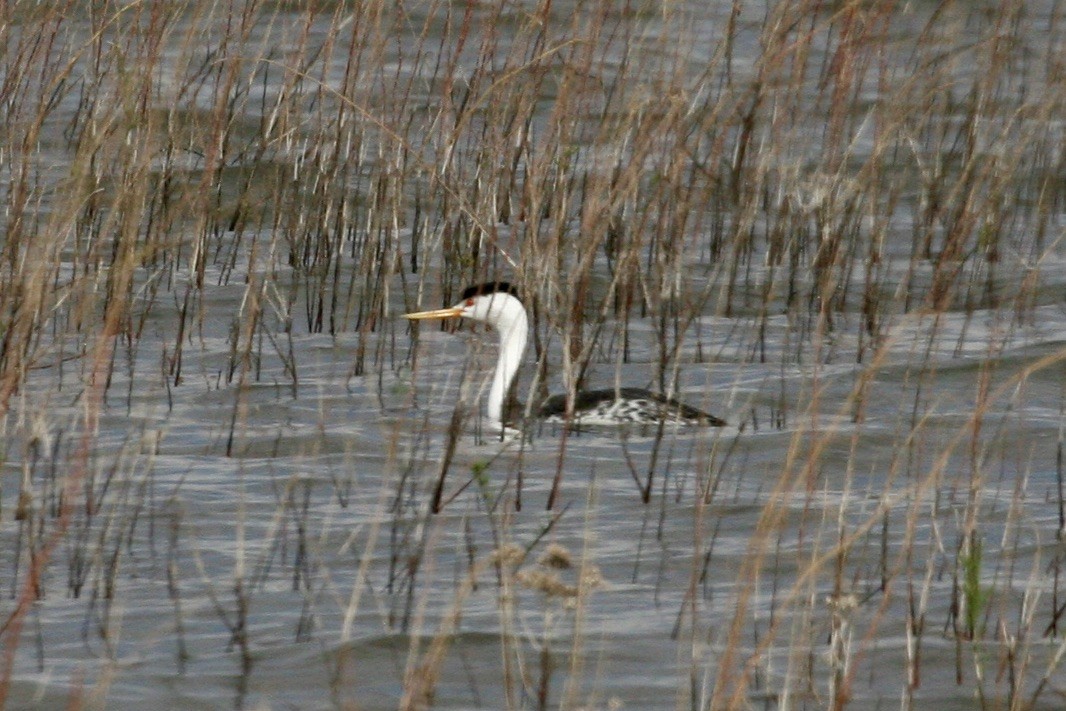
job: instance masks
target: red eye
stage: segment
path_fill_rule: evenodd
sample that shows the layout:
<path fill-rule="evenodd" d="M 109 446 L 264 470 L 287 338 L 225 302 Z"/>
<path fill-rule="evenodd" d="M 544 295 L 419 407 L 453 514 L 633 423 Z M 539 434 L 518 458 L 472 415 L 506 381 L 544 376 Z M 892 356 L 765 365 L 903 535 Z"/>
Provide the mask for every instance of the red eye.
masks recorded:
<path fill-rule="evenodd" d="M 468 298 L 464 304 L 468 307 L 472 307 L 474 304 L 474 299 L 472 298 Z"/>

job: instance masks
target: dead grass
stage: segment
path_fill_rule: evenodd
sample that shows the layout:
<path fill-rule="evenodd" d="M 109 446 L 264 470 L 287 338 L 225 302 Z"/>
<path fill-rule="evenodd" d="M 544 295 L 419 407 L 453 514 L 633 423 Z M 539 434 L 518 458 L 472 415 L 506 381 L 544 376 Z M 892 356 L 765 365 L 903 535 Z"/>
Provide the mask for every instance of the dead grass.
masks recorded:
<path fill-rule="evenodd" d="M 185 529 L 150 493 L 158 431 L 130 429 L 121 452 L 101 447 L 101 419 L 131 405 L 141 383 L 172 393 L 209 380 L 187 367 L 187 354 L 221 337 L 228 355 L 212 386 L 231 391 L 219 460 L 247 453 L 254 386 L 271 381 L 295 400 L 313 397 L 301 385 L 300 336 L 358 334 L 347 378 L 383 378 L 405 360 L 418 372 L 419 345 L 394 314 L 451 300 L 468 283 L 506 277 L 518 284 L 531 310 L 536 375 L 522 386 L 531 402 L 561 379 L 567 391 L 620 377 L 637 352 L 646 354 L 645 380 L 669 395 L 683 391 L 684 374 L 770 364 L 781 374 L 752 392 L 736 386 L 727 403 L 754 432 L 795 432 L 767 483 L 732 600 L 724 608 L 699 591 L 714 573 L 716 525 L 744 463 L 742 437 L 699 445 L 681 465 L 672 433 L 659 429 L 646 472 L 629 465 L 644 501 L 665 519 L 671 495 L 695 505 L 690 571 L 678 617 L 678 707 L 742 708 L 761 697 L 840 709 L 850 705 L 862 659 L 884 633 L 905 637 L 908 666 L 898 697 L 908 709 L 920 699 L 923 648 L 933 634 L 955 643 L 956 683 L 986 707 L 1033 708 L 1060 693 L 1064 440 L 1010 443 L 1066 361 L 1062 348 L 1044 349 L 1016 367 L 1010 345 L 1060 302 L 1066 175 L 1061 116 L 1066 115 L 1060 9 L 1046 15 L 1019 0 L 995 5 L 787 2 L 758 6 L 472 3 L 285 4 L 9 3 L 0 13 L 4 52 L 0 128 L 0 394 L 5 470 L 0 526 L 11 545 L 0 692 L 3 704 L 35 601 L 56 594 L 110 601 L 123 584 L 122 566 L 148 521 L 158 521 L 175 556 Z M 510 453 L 517 475 L 495 490 L 481 470 L 458 472 L 453 457 L 478 406 L 472 369 L 445 443 L 393 432 L 378 518 L 360 538 L 359 585 L 369 584 L 372 556 L 387 549 L 388 624 L 413 635 L 403 680 L 406 708 L 429 707 L 463 609 L 480 585 L 499 589 L 504 685 L 509 706 L 580 706 L 598 665 L 584 663 L 582 618 L 592 594 L 593 551 L 564 559 L 550 544 L 577 438 L 560 436 L 549 522 L 531 540 L 512 541 L 513 516 L 522 508 L 522 447 Z M 434 538 L 456 519 L 427 515 L 464 496 L 484 507 L 493 554 L 470 543 L 467 576 L 454 586 L 451 610 L 435 618 L 421 581 L 439 561 Z M 294 546 L 294 593 L 312 608 L 313 581 L 330 573 L 314 556 L 312 495 L 295 480 L 278 499 L 271 540 Z M 249 609 L 257 591 L 242 533 L 231 580 L 211 587 L 212 602 L 249 672 Z M 1056 461 L 1058 530 L 1046 529 L 1028 481 Z M 879 490 L 864 489 L 865 445 L 890 430 L 892 443 Z M 953 404 L 938 386 L 952 349 L 976 368 Z M 161 568 L 175 613 L 179 672 L 185 659 L 182 587 L 173 559 Z M 539 632 L 519 630 L 519 587 L 538 591 Z M 526 567 L 500 553 L 513 544 L 549 552 Z M 343 594 L 345 640 L 360 607 L 362 591 Z M 841 364 L 852 364 L 853 387 L 833 390 Z M 109 639 L 109 615 L 101 613 L 98 635 Z"/>

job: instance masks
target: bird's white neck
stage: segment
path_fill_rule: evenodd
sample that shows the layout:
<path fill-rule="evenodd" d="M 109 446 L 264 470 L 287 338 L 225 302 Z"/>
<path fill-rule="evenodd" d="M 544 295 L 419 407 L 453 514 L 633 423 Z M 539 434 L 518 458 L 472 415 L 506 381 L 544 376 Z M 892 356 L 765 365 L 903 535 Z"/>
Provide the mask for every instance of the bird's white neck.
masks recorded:
<path fill-rule="evenodd" d="M 528 337 L 528 319 L 524 308 L 518 300 L 508 295 L 497 295 L 498 308 L 495 302 L 492 307 L 493 313 L 492 323 L 499 335 L 499 356 L 488 397 L 487 415 L 490 425 L 503 427 L 503 410 L 508 391 L 523 357 Z"/>

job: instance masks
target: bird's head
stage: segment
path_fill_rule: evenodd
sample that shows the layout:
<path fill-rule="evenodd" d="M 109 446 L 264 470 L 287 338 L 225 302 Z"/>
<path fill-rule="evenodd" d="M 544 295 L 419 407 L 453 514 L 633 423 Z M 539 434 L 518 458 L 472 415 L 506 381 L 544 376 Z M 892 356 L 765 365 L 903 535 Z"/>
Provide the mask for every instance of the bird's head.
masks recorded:
<path fill-rule="evenodd" d="M 464 318 L 487 324 L 499 329 L 502 323 L 509 322 L 520 313 L 524 316 L 524 308 L 518 298 L 517 288 L 507 282 L 490 282 L 469 287 L 463 293 L 459 301 L 451 307 L 405 314 L 404 318 L 412 320 L 455 318 Z"/>

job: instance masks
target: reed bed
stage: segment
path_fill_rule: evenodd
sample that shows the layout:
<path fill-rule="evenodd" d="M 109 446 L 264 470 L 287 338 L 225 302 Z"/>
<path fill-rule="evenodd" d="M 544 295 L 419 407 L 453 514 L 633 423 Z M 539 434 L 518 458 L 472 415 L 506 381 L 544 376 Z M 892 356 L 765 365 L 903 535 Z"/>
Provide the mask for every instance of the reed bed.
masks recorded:
<path fill-rule="evenodd" d="M 236 705 L 251 705 L 271 608 L 295 615 L 286 644 L 321 644 L 326 661 L 315 702 L 350 708 L 502 705 L 511 708 L 864 708 L 875 702 L 911 709 L 961 698 L 985 708 L 1058 708 L 1063 685 L 1066 390 L 1062 287 L 1066 284 L 1066 42 L 1058 3 L 677 2 L 325 3 L 48 3 L 14 1 L 0 10 L 4 70 L 0 82 L 0 415 L 2 419 L 0 704 L 26 704 L 25 678 L 50 667 L 49 619 L 61 599 L 93 661 L 59 688 L 70 708 L 108 706 L 128 673 L 122 621 L 140 604 L 168 622 L 145 646 L 170 649 L 167 670 L 178 678 L 205 648 L 230 662 Z M 442 370 L 437 347 L 453 337 L 398 320 L 399 313 L 451 303 L 467 284 L 501 278 L 517 283 L 531 311 L 533 354 L 518 394 L 532 402 L 561 381 L 568 392 L 631 377 L 726 415 L 738 428 L 714 437 L 659 430 L 620 436 L 617 452 L 637 519 L 621 525 L 608 503 L 618 496 L 582 433 L 545 431 L 507 448 L 476 432 L 488 347 Z M 668 688 L 643 701 L 613 687 L 599 601 L 617 590 L 597 545 L 614 534 L 634 544 L 621 568 L 644 594 L 627 598 L 634 619 L 668 608 L 673 624 L 652 632 L 675 657 L 651 671 Z M 333 390 L 354 390 L 383 435 L 352 440 L 335 430 Z M 467 620 L 493 618 L 492 670 L 463 666 L 476 647 Z M 394 658 L 393 697 L 367 690 L 367 654 Z M 221 521 L 197 511 L 196 476 L 217 479 Z M 307 413 L 313 426 L 270 425 L 269 412 Z M 378 634 L 395 641 L 367 652 L 359 642 Z M 226 550 L 212 549 L 206 531 L 222 527 Z M 722 527 L 746 526 L 739 551 Z M 342 358 L 322 366 L 320 349 Z"/>

